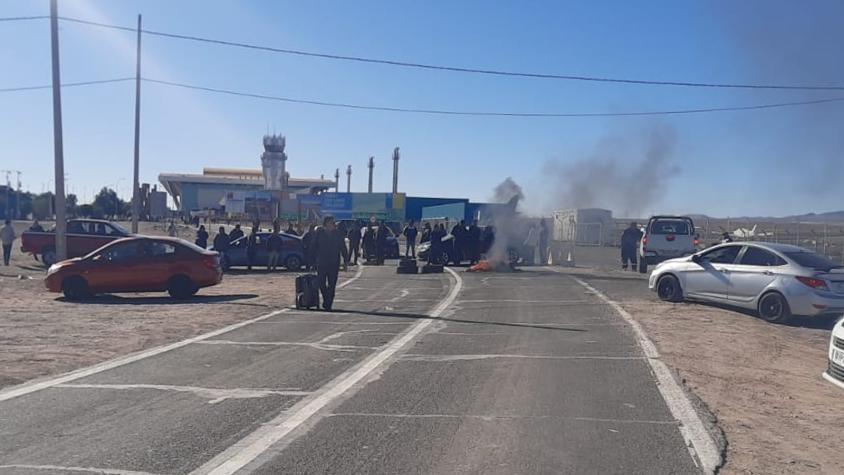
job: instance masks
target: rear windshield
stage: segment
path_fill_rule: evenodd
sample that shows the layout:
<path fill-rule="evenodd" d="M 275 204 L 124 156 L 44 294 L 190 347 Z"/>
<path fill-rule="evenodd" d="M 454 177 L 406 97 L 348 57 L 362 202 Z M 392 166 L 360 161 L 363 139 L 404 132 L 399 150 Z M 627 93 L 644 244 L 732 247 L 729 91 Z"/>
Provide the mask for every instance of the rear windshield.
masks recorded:
<path fill-rule="evenodd" d="M 686 235 L 691 234 L 688 221 L 682 220 L 656 220 L 651 225 L 650 234 L 655 234 L 659 235 L 666 234 L 679 234 Z"/>
<path fill-rule="evenodd" d="M 823 256 L 817 254 L 812 252 L 785 252 L 784 254 L 789 258 L 801 266 L 819 270 L 827 270 L 841 267 L 841 266 Z"/>

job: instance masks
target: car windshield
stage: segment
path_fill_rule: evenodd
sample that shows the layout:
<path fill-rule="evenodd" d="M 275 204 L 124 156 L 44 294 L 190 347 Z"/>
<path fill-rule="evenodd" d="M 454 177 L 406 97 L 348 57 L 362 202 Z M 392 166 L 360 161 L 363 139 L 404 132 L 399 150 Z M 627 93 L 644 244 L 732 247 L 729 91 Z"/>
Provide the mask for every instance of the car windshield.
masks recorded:
<path fill-rule="evenodd" d="M 131 234 L 130 231 L 125 228 L 119 224 L 114 222 L 108 223 L 115 228 L 119 233 L 124 234 Z"/>
<path fill-rule="evenodd" d="M 799 252 L 784 252 L 785 255 L 799 265 L 805 267 L 817 270 L 828 270 L 836 268 L 844 268 L 844 266 L 836 263 L 825 257 L 813 252 L 805 251 Z"/>

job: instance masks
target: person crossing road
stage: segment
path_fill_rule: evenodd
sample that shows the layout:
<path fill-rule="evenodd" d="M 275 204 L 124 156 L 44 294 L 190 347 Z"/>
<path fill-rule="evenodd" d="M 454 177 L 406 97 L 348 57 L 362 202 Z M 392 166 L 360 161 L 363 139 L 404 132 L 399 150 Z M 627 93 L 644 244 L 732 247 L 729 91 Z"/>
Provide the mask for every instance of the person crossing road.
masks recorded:
<path fill-rule="evenodd" d="M 349 259 L 344 237 L 338 230 L 334 218 L 329 216 L 324 218 L 323 225 L 316 230 L 312 243 L 312 250 L 322 297 L 323 309 L 327 311 L 332 311 L 341 260 L 347 266 Z"/>

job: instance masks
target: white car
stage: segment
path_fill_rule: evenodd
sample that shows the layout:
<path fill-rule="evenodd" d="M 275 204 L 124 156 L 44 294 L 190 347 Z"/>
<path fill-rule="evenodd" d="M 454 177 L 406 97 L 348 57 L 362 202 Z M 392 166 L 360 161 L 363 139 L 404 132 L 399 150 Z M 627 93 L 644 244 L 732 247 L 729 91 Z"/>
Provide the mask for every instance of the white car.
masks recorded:
<path fill-rule="evenodd" d="M 835 324 L 830 339 L 830 343 L 828 359 L 828 367 L 826 371 L 823 375 L 824 378 L 834 384 L 844 389 L 844 317 Z"/>
<path fill-rule="evenodd" d="M 638 251 L 638 269 L 640 273 L 646 273 L 649 266 L 655 265 L 668 259 L 689 255 L 697 251 L 700 239 L 696 233 L 694 224 L 691 218 L 683 216 L 653 216 L 649 220 L 639 244 Z"/>
<path fill-rule="evenodd" d="M 718 245 L 686 257 L 667 260 L 658 265 L 649 276 L 649 288 L 663 300 L 677 302 L 687 299 L 709 301 L 757 311 L 761 318 L 770 322 L 785 322 L 793 315 L 807 316 L 844 315 L 844 267 L 814 252 L 793 245 L 755 242 L 735 242 Z"/>

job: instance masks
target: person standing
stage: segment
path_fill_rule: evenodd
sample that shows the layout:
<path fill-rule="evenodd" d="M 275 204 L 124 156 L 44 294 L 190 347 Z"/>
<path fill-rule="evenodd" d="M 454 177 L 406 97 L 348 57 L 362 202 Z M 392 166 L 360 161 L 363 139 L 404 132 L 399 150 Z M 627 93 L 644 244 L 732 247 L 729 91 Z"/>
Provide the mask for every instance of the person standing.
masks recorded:
<path fill-rule="evenodd" d="M 345 237 L 338 231 L 333 217 L 329 216 L 324 218 L 323 226 L 319 227 L 315 232 L 312 245 L 315 258 L 318 279 L 323 302 L 323 310 L 332 311 L 339 271 L 341 256 L 345 265 L 349 259 L 345 244 Z"/>
<path fill-rule="evenodd" d="M 364 233 L 362 238 L 363 248 L 363 256 L 367 261 L 374 260 L 376 256 L 376 235 L 375 228 L 371 225 L 365 227 Z"/>
<path fill-rule="evenodd" d="M 431 244 L 429 252 L 428 261 L 430 264 L 439 265 L 446 265 L 448 260 L 442 258 L 443 254 L 443 244 L 442 240 L 446 235 L 445 226 L 442 224 L 436 224 L 431 232 L 430 239 Z"/>
<path fill-rule="evenodd" d="M 381 221 L 378 226 L 377 230 L 376 239 L 376 255 L 377 265 L 383 265 L 385 260 L 387 247 L 387 239 L 389 234 L 389 230 L 383 221 Z"/>
<path fill-rule="evenodd" d="M 241 226 L 238 222 L 235 226 L 235 227 L 231 233 L 229 233 L 229 237 L 230 243 L 231 243 L 243 237 L 244 235 L 243 231 L 241 230 Z"/>
<path fill-rule="evenodd" d="M 35 219 L 29 229 L 30 232 L 44 232 L 44 229 L 40 224 L 37 219 Z"/>
<path fill-rule="evenodd" d="M 544 218 L 540 220 L 539 229 L 539 264 L 543 265 L 547 263 L 549 256 L 549 249 L 548 245 L 549 239 L 549 231 Z"/>
<path fill-rule="evenodd" d="M 314 236 L 315 227 L 312 223 L 302 237 L 302 242 L 305 264 L 305 271 L 309 272 L 313 267 L 312 243 Z"/>
<path fill-rule="evenodd" d="M 637 261 L 637 249 L 639 242 L 642 238 L 642 234 L 638 227 L 636 222 L 631 222 L 628 228 L 622 233 L 621 240 L 621 251 L 622 269 L 627 271 L 628 263 L 629 261 L 631 265 L 631 270 L 636 271 Z"/>
<path fill-rule="evenodd" d="M 168 227 L 168 236 L 171 237 L 177 237 L 177 230 L 174 221 L 170 221 L 170 223 Z"/>
<path fill-rule="evenodd" d="M 214 250 L 220 254 L 220 259 L 223 260 L 226 258 L 226 253 L 229 249 L 231 240 L 229 235 L 225 232 L 225 228 L 220 225 L 218 234 L 214 237 L 213 244 Z"/>
<path fill-rule="evenodd" d="M 207 248 L 207 244 L 209 235 L 206 230 L 204 225 L 200 225 L 196 237 L 195 244 L 203 249 Z"/>
<path fill-rule="evenodd" d="M 357 265 L 360 251 L 361 237 L 361 226 L 357 223 L 353 223 L 350 228 L 347 235 L 349 242 L 349 254 L 353 265 Z"/>
<path fill-rule="evenodd" d="M 299 236 L 299 234 L 294 227 L 293 223 L 292 221 L 288 221 L 288 225 L 287 230 L 284 232 L 289 235 Z"/>
<path fill-rule="evenodd" d="M 459 266 L 465 258 L 466 236 L 467 231 L 465 225 L 465 221 L 462 220 L 452 228 L 451 234 L 453 235 L 454 255 L 454 264 Z"/>
<path fill-rule="evenodd" d="M 472 265 L 478 263 L 480 258 L 481 238 L 481 231 L 478 225 L 478 220 L 473 220 L 468 230 L 467 240 L 469 251 L 469 258 Z"/>
<path fill-rule="evenodd" d="M 9 266 L 10 262 L 11 252 L 13 244 L 17 236 L 11 224 L 11 220 L 6 219 L 2 228 L 0 228 L 0 243 L 2 243 L 3 260 L 5 266 Z"/>
<path fill-rule="evenodd" d="M 252 270 L 252 266 L 255 261 L 256 256 L 257 252 L 259 228 L 255 224 L 252 228 L 251 232 L 246 241 L 247 267 L 248 270 Z"/>
<path fill-rule="evenodd" d="M 423 228 L 421 236 L 420 243 L 430 242 L 432 230 L 429 222 L 425 222 L 423 226 Z"/>
<path fill-rule="evenodd" d="M 416 244 L 416 240 L 418 233 L 415 223 L 412 219 L 408 225 L 404 228 L 403 233 L 406 239 L 406 250 L 405 257 L 409 257 L 416 258 L 415 251 Z"/>
<path fill-rule="evenodd" d="M 267 270 L 269 271 L 273 271 L 277 270 L 277 266 L 282 245 L 282 239 L 279 233 L 279 224 L 274 224 L 272 232 L 268 238 L 266 243 L 268 255 Z"/>

